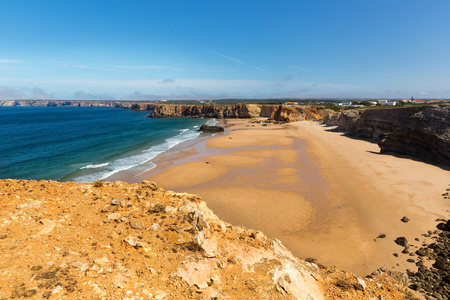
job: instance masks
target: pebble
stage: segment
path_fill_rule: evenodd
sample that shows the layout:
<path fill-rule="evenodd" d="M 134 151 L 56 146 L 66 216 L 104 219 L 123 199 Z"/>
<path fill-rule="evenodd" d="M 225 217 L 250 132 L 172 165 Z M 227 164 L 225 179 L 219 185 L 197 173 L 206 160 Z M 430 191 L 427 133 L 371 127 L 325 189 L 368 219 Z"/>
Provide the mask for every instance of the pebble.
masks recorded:
<path fill-rule="evenodd" d="M 52 294 L 56 294 L 60 293 L 64 290 L 63 287 L 62 287 L 59 285 L 52 290 Z"/>
<path fill-rule="evenodd" d="M 122 240 L 129 245 L 136 248 L 143 247 L 143 244 L 139 241 L 137 237 L 131 236 L 130 236 L 126 237 L 126 238 Z"/>
<path fill-rule="evenodd" d="M 159 300 L 161 299 L 165 299 L 163 298 L 167 297 L 167 293 L 166 293 L 163 291 L 158 290 L 158 291 L 155 292 L 155 294 L 154 298 Z"/>
<path fill-rule="evenodd" d="M 114 199 L 111 201 L 111 205 L 115 206 L 119 206 L 124 207 L 126 206 L 126 203 L 125 199 Z"/>
<path fill-rule="evenodd" d="M 140 230 L 144 228 L 144 224 L 142 220 L 138 219 L 131 219 L 130 222 L 130 227 L 134 229 L 138 229 Z"/>
<path fill-rule="evenodd" d="M 159 202 L 157 203 L 153 206 L 154 207 L 149 208 L 148 212 L 151 213 L 160 213 L 165 211 L 165 205 Z"/>
<path fill-rule="evenodd" d="M 39 222 L 43 225 L 38 233 L 38 235 L 44 235 L 49 234 L 52 230 L 53 232 L 54 226 L 55 228 L 55 223 L 52 221 L 47 219 L 43 219 Z"/>
<path fill-rule="evenodd" d="M 401 246 L 402 246 L 406 247 L 408 243 L 407 239 L 404 237 L 398 237 L 397 239 L 396 237 L 395 243 Z"/>
<path fill-rule="evenodd" d="M 121 216 L 119 213 L 111 213 L 113 214 L 109 214 L 107 217 L 107 219 L 112 220 L 119 220 Z"/>
<path fill-rule="evenodd" d="M 159 230 L 157 229 L 161 226 L 157 223 L 155 223 L 150 226 L 150 230 L 154 231 Z"/>

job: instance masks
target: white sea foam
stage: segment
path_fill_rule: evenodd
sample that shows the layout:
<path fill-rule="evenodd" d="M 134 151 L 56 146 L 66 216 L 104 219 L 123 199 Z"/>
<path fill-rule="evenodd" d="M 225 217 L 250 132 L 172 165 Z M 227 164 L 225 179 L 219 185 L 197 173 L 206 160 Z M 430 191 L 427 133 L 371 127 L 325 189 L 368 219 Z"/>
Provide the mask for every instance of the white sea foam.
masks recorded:
<path fill-rule="evenodd" d="M 109 165 L 109 161 L 108 163 L 96 164 L 91 165 L 87 165 L 81 168 L 82 169 L 90 169 L 99 168 Z"/>
<path fill-rule="evenodd" d="M 121 171 L 128 170 L 133 168 L 138 169 L 145 166 L 147 170 L 152 168 L 156 165 L 150 161 L 158 155 L 185 141 L 197 138 L 200 134 L 199 132 L 193 129 L 186 129 L 174 137 L 168 138 L 162 143 L 154 146 L 137 154 L 130 156 L 117 159 L 109 163 L 84 166 L 82 169 L 98 169 L 98 171 L 75 178 L 74 181 L 79 182 L 90 182 L 107 178 Z"/>

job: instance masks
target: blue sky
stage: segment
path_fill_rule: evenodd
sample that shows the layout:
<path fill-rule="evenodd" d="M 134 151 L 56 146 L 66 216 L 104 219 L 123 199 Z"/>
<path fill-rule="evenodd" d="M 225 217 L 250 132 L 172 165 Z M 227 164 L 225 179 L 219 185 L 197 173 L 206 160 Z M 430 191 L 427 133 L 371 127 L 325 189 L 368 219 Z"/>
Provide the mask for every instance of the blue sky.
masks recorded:
<path fill-rule="evenodd" d="M 221 0 L 107 1 L 43 1 L 0 0 L 0 99 L 128 99 L 132 100 L 183 99 L 318 97 L 407 98 L 450 98 L 450 0 L 419 1 L 373 0 L 283 1 Z"/>

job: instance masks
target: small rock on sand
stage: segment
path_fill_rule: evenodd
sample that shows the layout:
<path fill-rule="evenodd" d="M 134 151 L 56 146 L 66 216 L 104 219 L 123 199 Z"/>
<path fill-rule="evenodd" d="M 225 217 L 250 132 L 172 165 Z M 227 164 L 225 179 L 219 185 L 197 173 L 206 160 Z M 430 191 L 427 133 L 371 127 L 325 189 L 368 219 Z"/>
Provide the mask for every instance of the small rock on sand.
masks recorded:
<path fill-rule="evenodd" d="M 404 237 L 398 237 L 397 239 L 396 237 L 395 243 L 401 246 L 406 247 L 408 243 L 407 239 Z"/>

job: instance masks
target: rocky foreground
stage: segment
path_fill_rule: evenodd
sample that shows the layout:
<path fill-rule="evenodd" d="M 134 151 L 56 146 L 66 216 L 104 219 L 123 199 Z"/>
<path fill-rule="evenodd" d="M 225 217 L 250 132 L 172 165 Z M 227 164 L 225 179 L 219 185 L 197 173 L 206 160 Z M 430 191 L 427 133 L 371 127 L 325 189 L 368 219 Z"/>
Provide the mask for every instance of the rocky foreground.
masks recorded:
<path fill-rule="evenodd" d="M 342 270 L 317 264 L 313 259 L 301 260 L 293 256 L 278 240 L 268 239 L 263 233 L 231 225 L 220 220 L 199 197 L 189 194 L 166 191 L 149 182 L 135 184 L 99 182 L 83 184 L 46 181 L 0 180 L 0 275 L 0 299 L 24 298 L 79 299 L 325 299 L 413 299 L 407 288 L 407 275 L 392 273 L 383 267 L 363 279 Z"/>

